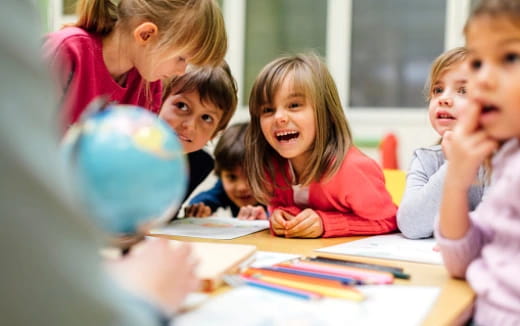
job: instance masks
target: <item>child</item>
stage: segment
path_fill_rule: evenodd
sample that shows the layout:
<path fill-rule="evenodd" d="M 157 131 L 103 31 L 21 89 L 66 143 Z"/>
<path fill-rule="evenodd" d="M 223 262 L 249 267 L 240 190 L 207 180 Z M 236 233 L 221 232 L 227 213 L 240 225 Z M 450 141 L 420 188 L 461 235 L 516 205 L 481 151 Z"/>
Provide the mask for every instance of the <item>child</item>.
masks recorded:
<path fill-rule="evenodd" d="M 251 126 L 246 137 L 246 170 L 253 192 L 257 198 L 269 204 L 271 231 L 277 236 L 309 238 L 388 233 L 396 229 L 396 207 L 386 189 L 382 172 L 377 163 L 366 156 L 352 145 L 351 135 L 334 82 L 327 68 L 316 55 L 298 55 L 276 59 L 262 70 L 254 83 L 250 97 Z"/>
<path fill-rule="evenodd" d="M 240 219 L 267 219 L 267 215 L 263 206 L 259 205 L 252 193 L 245 173 L 243 169 L 243 165 L 245 152 L 245 146 L 244 139 L 248 123 L 240 123 L 227 128 L 221 136 L 217 144 L 214 152 L 215 158 L 215 172 L 219 179 L 212 189 L 201 193 L 196 196 L 190 201 L 189 205 L 185 210 L 186 216 L 203 217 L 209 216 L 216 211 L 219 207 L 230 208 L 232 216 L 238 217 Z"/>
<path fill-rule="evenodd" d="M 475 325 L 520 325 L 520 283 L 517 278 L 520 273 L 520 200 L 519 196 L 520 182 L 520 37 L 520 3 L 516 0 L 488 0 L 480 3 L 470 17 L 465 28 L 466 43 L 470 54 L 469 61 L 470 70 L 469 83 L 471 106 L 462 112 L 457 125 L 444 146 L 448 162 L 439 222 L 435 233 L 447 269 L 455 277 L 465 277 L 477 294 L 474 321 Z M 485 159 L 496 151 L 500 144 L 500 150 L 492 156 L 492 180 L 485 197 L 476 210 L 470 213 L 467 192 L 474 181 L 479 167 Z"/>
<path fill-rule="evenodd" d="M 38 21 L 40 11 L 36 11 L 36 2 L 25 0 L 2 1 L 0 25 L 2 30 L 9 30 L 10 37 L 0 37 L 0 72 L 9 82 L 0 83 L 0 97 L 2 105 L 0 112 L 0 137 L 2 181 L 0 185 L 0 211 L 2 228 L 9 231 L 0 238 L 2 265 L 0 285 L 4 297 L 11 299 L 2 301 L 1 325 L 126 325 L 166 325 L 171 315 L 180 305 L 187 293 L 197 288 L 197 280 L 195 276 L 195 259 L 191 258 L 189 247 L 171 248 L 165 239 L 144 242 L 139 250 L 120 260 L 121 265 L 110 264 L 110 275 L 98 256 L 100 240 L 70 189 L 70 180 L 61 167 L 63 162 L 52 126 L 55 122 L 53 106 L 57 103 L 52 95 L 52 84 L 41 63 Z"/>
<path fill-rule="evenodd" d="M 189 197 L 192 192 L 207 176 L 213 168 L 213 158 L 201 149 L 222 130 L 227 126 L 236 109 L 237 103 L 237 91 L 234 79 L 226 62 L 222 62 L 218 67 L 189 68 L 185 75 L 174 77 L 165 88 L 162 107 L 159 116 L 167 122 L 176 132 L 185 152 L 188 156 L 190 171 L 189 184 L 185 199 Z"/>
<path fill-rule="evenodd" d="M 95 97 L 103 95 L 111 101 L 142 106 L 156 113 L 159 111 L 161 95 L 161 79 L 184 73 L 187 64 L 202 65 L 215 65 L 222 60 L 227 48 L 227 41 L 222 14 L 214 0 L 121 0 L 117 6 L 110 1 L 100 0 L 79 0 L 77 6 L 78 21 L 73 25 L 47 35 L 44 45 L 45 56 L 50 62 L 51 70 L 56 76 L 59 87 L 61 108 L 60 115 L 64 129 L 78 120 L 81 114 Z"/>
<path fill-rule="evenodd" d="M 408 172 L 405 192 L 397 214 L 398 226 L 404 236 L 408 238 L 415 239 L 431 237 L 433 233 L 434 218 L 438 214 L 442 193 L 442 187 L 446 171 L 446 159 L 444 153 L 441 144 L 425 148 L 420 148 L 415 151 Z M 466 68 L 467 50 L 461 46 L 443 53 L 433 62 L 426 87 L 426 92 L 430 122 L 437 133 L 442 137 L 448 131 L 452 130 L 457 120 L 460 110 L 468 105 L 468 99 L 466 93 L 466 85 L 468 72 Z M 468 195 L 470 210 L 474 210 L 481 200 L 484 190 L 484 171 L 482 168 L 479 173 L 482 181 L 477 183 L 470 188 Z"/>

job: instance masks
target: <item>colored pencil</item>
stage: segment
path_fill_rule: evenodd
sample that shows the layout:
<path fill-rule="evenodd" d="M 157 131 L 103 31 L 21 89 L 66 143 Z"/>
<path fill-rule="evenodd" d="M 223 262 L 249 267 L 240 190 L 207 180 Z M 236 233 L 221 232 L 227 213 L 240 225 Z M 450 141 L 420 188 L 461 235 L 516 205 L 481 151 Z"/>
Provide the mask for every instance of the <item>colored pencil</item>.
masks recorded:
<path fill-rule="evenodd" d="M 388 284 L 393 283 L 394 276 L 390 273 L 356 268 L 315 262 L 307 261 L 292 261 L 294 262 L 276 264 L 277 267 L 291 267 L 306 271 L 323 273 L 338 276 L 348 277 L 359 280 L 366 283 L 377 284 Z"/>
<path fill-rule="evenodd" d="M 316 284 L 326 286 L 338 288 L 350 287 L 340 281 L 329 279 L 325 279 L 283 272 L 265 268 L 248 268 L 242 272 L 242 275 L 247 276 L 255 277 L 260 276 L 269 276 L 281 278 L 304 283 Z"/>
<path fill-rule="evenodd" d="M 306 276 L 320 279 L 337 281 L 343 284 L 348 285 L 361 285 L 364 283 L 361 281 L 353 278 L 341 276 L 332 275 L 318 272 L 307 271 L 295 268 L 291 266 L 274 266 L 270 267 L 265 267 L 261 269 L 293 274 L 296 275 Z"/>
<path fill-rule="evenodd" d="M 259 280 L 273 284 L 294 288 L 299 290 L 303 290 L 312 292 L 320 294 L 326 296 L 340 298 L 357 301 L 361 301 L 364 300 L 364 295 L 356 289 L 350 287 L 340 288 L 330 287 L 314 284 L 306 283 L 280 278 L 268 276 L 254 276 Z"/>
<path fill-rule="evenodd" d="M 384 271 L 392 273 L 396 278 L 405 279 L 409 279 L 411 275 L 404 273 L 402 268 L 383 265 L 368 263 L 364 263 L 355 261 L 325 257 L 319 256 L 311 257 L 307 260 L 325 263 L 335 264 L 344 266 L 348 266 L 367 269 L 373 270 Z"/>
<path fill-rule="evenodd" d="M 293 296 L 299 298 L 308 300 L 317 299 L 321 298 L 321 294 L 313 292 L 298 289 L 282 285 L 269 282 L 265 282 L 264 280 L 248 277 L 241 276 L 245 283 L 246 284 L 255 287 L 260 288 L 287 295 Z"/>

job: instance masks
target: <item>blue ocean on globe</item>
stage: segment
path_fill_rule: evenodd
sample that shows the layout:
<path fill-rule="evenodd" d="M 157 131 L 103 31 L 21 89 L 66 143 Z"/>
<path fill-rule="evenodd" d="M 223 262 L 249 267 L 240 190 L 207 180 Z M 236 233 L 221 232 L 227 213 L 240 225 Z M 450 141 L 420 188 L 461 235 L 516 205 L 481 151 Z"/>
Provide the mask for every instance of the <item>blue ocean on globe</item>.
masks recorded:
<path fill-rule="evenodd" d="M 187 164 L 182 147 L 172 129 L 154 114 L 140 107 L 124 105 L 112 105 L 88 116 L 72 127 L 67 133 L 63 141 L 64 151 L 72 170 L 79 194 L 90 214 L 104 230 L 117 235 L 129 235 L 147 231 L 151 226 L 155 226 L 166 220 L 177 210 L 185 194 L 187 183 Z"/>

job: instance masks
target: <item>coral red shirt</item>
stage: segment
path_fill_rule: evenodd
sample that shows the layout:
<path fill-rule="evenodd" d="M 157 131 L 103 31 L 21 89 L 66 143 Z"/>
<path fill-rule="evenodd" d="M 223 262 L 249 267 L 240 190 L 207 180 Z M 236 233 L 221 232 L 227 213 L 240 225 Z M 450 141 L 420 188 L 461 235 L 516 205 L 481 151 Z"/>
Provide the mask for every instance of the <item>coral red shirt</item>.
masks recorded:
<path fill-rule="evenodd" d="M 296 215 L 306 208 L 313 209 L 322 219 L 324 230 L 323 237 L 332 237 L 356 235 L 365 235 L 389 233 L 397 229 L 396 218 L 397 205 L 393 204 L 390 194 L 386 191 L 384 176 L 379 165 L 356 148 L 352 146 L 347 153 L 338 171 L 330 178 L 324 182 L 314 182 L 309 185 L 308 204 L 304 207 L 295 204 L 292 186 L 275 187 L 274 194 L 269 206 L 270 213 L 276 209 L 281 209 L 292 215 Z M 282 172 L 289 173 L 289 164 L 284 168 L 277 171 L 283 171 L 275 176 L 277 184 L 284 184 Z"/>
<path fill-rule="evenodd" d="M 146 94 L 145 82 L 135 67 L 128 71 L 124 85 L 118 84 L 110 74 L 104 62 L 102 50 L 102 42 L 101 37 L 91 34 L 80 28 L 68 27 L 61 30 L 48 34 L 45 38 L 43 46 L 44 55 L 50 65 L 51 72 L 56 78 L 58 85 L 58 95 L 61 103 L 60 114 L 64 128 L 77 121 L 81 114 L 92 100 L 101 95 L 105 95 L 109 100 L 123 104 L 139 105 L 155 113 L 159 113 L 162 90 L 162 86 L 160 81 L 150 83 L 149 95 Z"/>

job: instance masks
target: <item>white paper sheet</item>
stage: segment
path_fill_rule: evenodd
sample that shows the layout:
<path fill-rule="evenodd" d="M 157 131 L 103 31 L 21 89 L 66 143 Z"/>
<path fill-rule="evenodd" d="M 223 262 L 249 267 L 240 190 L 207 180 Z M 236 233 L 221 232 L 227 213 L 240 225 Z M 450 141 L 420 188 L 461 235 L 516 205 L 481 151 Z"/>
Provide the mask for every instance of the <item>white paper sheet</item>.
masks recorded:
<path fill-rule="evenodd" d="M 315 251 L 337 254 L 382 258 L 387 259 L 408 261 L 432 264 L 443 264 L 440 252 L 434 249 L 436 243 L 434 238 L 428 239 L 411 240 L 403 237 L 402 234 L 390 234 L 370 237 L 337 245 L 316 249 Z"/>
<path fill-rule="evenodd" d="M 275 252 L 267 251 L 256 251 L 256 252 L 252 259 L 245 263 L 244 266 L 255 267 L 253 268 L 269 267 L 279 263 L 294 259 L 301 257 L 300 255 L 291 254 Z"/>
<path fill-rule="evenodd" d="M 325 299 L 314 301 L 303 300 L 261 289 L 245 286 L 239 287 L 209 300 L 198 309 L 179 315 L 175 319 L 175 326 L 206 326 L 235 325 L 248 326 L 291 325 L 305 326 L 354 325 L 358 326 L 371 325 L 420 325 L 422 321 L 427 315 L 439 293 L 439 289 L 435 287 L 390 286 L 364 286 L 359 288 L 366 294 L 367 299 L 362 302 L 358 302 L 336 299 Z"/>
<path fill-rule="evenodd" d="M 214 239 L 222 239 L 227 240 L 236 238 L 260 231 L 269 228 L 269 222 L 265 220 L 248 221 L 229 217 L 210 217 L 206 218 L 185 218 L 176 220 L 165 227 L 152 230 L 150 234 L 158 234 L 180 236 Z"/>

